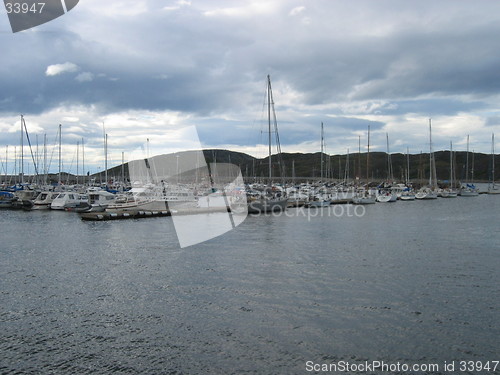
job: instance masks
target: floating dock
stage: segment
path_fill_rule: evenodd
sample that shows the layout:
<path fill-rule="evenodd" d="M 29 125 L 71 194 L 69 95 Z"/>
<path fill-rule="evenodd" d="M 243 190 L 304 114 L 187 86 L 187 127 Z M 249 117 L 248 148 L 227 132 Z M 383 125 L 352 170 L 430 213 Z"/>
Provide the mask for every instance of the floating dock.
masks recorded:
<path fill-rule="evenodd" d="M 166 216 L 179 215 L 191 215 L 200 214 L 219 213 L 230 212 L 230 209 L 225 207 L 213 207 L 209 208 L 194 208 L 178 210 L 168 210 L 155 211 L 135 210 L 115 212 L 87 212 L 79 213 L 83 221 L 98 221 L 115 220 L 134 219 Z"/>

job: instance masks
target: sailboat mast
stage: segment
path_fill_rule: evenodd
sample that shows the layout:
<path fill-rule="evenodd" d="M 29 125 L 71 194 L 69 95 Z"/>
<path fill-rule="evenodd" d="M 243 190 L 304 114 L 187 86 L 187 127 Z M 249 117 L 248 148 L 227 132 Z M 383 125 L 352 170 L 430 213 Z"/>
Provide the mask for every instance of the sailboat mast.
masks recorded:
<path fill-rule="evenodd" d="M 454 176 L 453 169 L 454 171 L 453 160 L 453 150 L 452 143 L 450 140 L 450 188 L 453 188 L 454 186 Z"/>
<path fill-rule="evenodd" d="M 323 122 L 321 122 L 321 145 L 320 150 L 321 148 L 321 154 L 320 171 L 321 181 L 323 181 L 324 173 L 323 175 L 324 165 L 324 159 L 323 155 L 324 149 L 323 150 L 324 135 Z"/>
<path fill-rule="evenodd" d="M 59 124 L 59 159 L 58 176 L 58 185 L 61 185 L 61 146 L 62 138 L 61 134 L 62 126 L 63 125 Z"/>
<path fill-rule="evenodd" d="M 271 185 L 272 171 L 272 164 L 271 157 L 272 147 L 271 142 L 272 144 L 271 125 L 271 86 L 270 75 L 267 76 L 268 80 L 268 91 L 267 89 L 268 103 L 268 172 L 269 180 L 268 184 Z"/>
<path fill-rule="evenodd" d="M 410 176 L 410 168 L 409 151 L 409 147 L 407 147 L 407 165 L 406 178 L 406 182 L 407 186 L 409 184 Z"/>
<path fill-rule="evenodd" d="M 469 135 L 467 135 L 467 144 L 466 161 L 466 174 L 465 179 L 466 177 L 466 183 L 470 182 L 469 181 L 468 177 L 469 175 Z"/>
<path fill-rule="evenodd" d="M 77 141 L 77 146 L 76 163 L 76 183 L 78 186 L 79 177 L 78 179 L 79 173 L 79 141 Z"/>
<path fill-rule="evenodd" d="M 430 149 L 429 156 L 430 165 L 429 178 L 429 185 L 432 189 L 433 188 L 437 187 L 437 180 L 435 163 L 432 145 L 432 134 L 431 119 L 429 119 L 429 151 Z"/>
<path fill-rule="evenodd" d="M 82 166 L 83 178 L 82 182 L 84 186 L 85 184 L 85 156 L 84 141 L 83 136 L 81 141 L 82 147 Z"/>
<path fill-rule="evenodd" d="M 20 148 L 20 168 L 21 179 L 20 181 L 22 185 L 24 182 L 24 164 L 23 139 L 24 131 L 23 127 L 24 119 L 23 115 L 21 115 L 21 125 Z"/>
<path fill-rule="evenodd" d="M 358 172 L 357 174 L 359 178 L 360 181 L 361 179 L 361 137 L 362 136 L 358 135 Z M 349 150 L 348 148 L 347 159 L 349 156 Z M 354 168 L 356 163 L 356 162 L 354 159 Z M 356 171 L 353 172 L 356 173 Z M 355 167 L 354 169 L 356 169 Z"/>
<path fill-rule="evenodd" d="M 494 133 L 492 133 L 492 144 L 491 148 L 492 158 L 492 177 L 491 177 L 493 188 L 495 188 L 495 158 L 494 141 Z"/>
<path fill-rule="evenodd" d="M 104 147 L 105 151 L 105 183 L 107 187 L 108 179 L 108 160 L 107 162 L 108 154 L 108 134 L 105 134 L 105 140 L 104 138 L 105 143 Z"/>
<path fill-rule="evenodd" d="M 369 181 L 369 162 L 370 144 L 370 125 L 368 125 L 368 133 L 367 150 L 367 157 L 366 170 L 367 184 Z"/>
<path fill-rule="evenodd" d="M 5 167 L 5 179 L 4 183 L 7 184 L 7 179 L 8 163 L 8 144 L 6 147 Z"/>

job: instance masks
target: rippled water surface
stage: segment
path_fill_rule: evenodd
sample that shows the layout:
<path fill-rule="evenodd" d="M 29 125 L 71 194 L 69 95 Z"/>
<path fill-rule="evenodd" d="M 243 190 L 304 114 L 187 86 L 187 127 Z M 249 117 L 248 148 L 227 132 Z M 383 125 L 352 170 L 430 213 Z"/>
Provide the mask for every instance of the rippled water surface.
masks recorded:
<path fill-rule="evenodd" d="M 500 278 L 500 197 L 484 195 L 478 197 L 368 205 L 364 216 L 336 217 L 318 213 L 311 218 L 290 210 L 286 216 L 250 216 L 238 228 L 220 237 L 189 248 L 180 249 L 170 217 L 106 222 L 82 222 L 75 213 L 0 211 L 1 236 L 0 259 L 0 373 L 5 374 L 306 374 L 306 360 L 318 363 L 380 361 L 424 363 L 465 360 L 500 360 Z"/>

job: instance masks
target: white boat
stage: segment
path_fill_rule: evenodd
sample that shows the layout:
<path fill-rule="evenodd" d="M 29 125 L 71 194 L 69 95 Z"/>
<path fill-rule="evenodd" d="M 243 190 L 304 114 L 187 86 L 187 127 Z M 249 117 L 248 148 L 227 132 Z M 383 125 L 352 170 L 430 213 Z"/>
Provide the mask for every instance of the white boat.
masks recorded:
<path fill-rule="evenodd" d="M 357 205 L 374 204 L 376 203 L 376 198 L 375 196 L 365 195 L 357 195 L 352 198 L 352 203 Z"/>
<path fill-rule="evenodd" d="M 88 197 L 86 194 L 82 194 L 75 192 L 63 192 L 58 194 L 58 196 L 51 202 L 50 208 L 54 210 L 64 210 L 67 208 L 74 208 L 88 203 Z"/>
<path fill-rule="evenodd" d="M 380 191 L 379 192 L 376 198 L 376 201 L 382 203 L 396 202 L 398 197 L 396 193 L 389 189 L 384 189 Z"/>
<path fill-rule="evenodd" d="M 416 199 L 415 195 L 416 194 L 409 190 L 408 191 L 404 191 L 400 196 L 399 199 L 402 201 L 413 201 Z"/>
<path fill-rule="evenodd" d="M 103 211 L 111 204 L 115 201 L 116 195 L 105 190 L 88 190 L 88 202 L 90 206 L 86 211 L 90 212 L 94 212 Z"/>
<path fill-rule="evenodd" d="M 370 204 L 375 204 L 376 202 L 376 195 L 365 189 L 358 189 L 352 198 L 352 203 L 355 204 L 359 205 Z"/>
<path fill-rule="evenodd" d="M 477 188 L 473 185 L 468 185 L 466 186 L 461 188 L 459 193 L 461 197 L 474 197 L 479 195 L 479 192 Z"/>
<path fill-rule="evenodd" d="M 438 193 L 440 197 L 445 198 L 454 198 L 458 196 L 458 192 L 452 189 L 443 189 Z"/>
<path fill-rule="evenodd" d="M 423 189 L 419 189 L 415 195 L 415 199 L 424 200 L 432 199 L 436 199 L 439 197 L 438 196 L 437 192 L 429 188 L 421 188 Z"/>
<path fill-rule="evenodd" d="M 474 167 L 474 152 L 473 155 L 471 173 L 471 181 L 469 181 L 469 167 L 468 163 L 469 157 L 469 135 L 467 135 L 467 139 L 466 168 L 466 177 L 465 186 L 460 187 L 459 195 L 462 197 L 474 197 L 479 195 L 479 191 L 475 186 L 473 183 Z"/>
<path fill-rule="evenodd" d="M 32 209 L 35 210 L 46 209 L 50 209 L 51 204 L 56 197 L 60 194 L 60 192 L 42 191 L 34 200 Z"/>
<path fill-rule="evenodd" d="M 435 160 L 433 151 L 432 146 L 432 138 L 431 119 L 429 119 L 429 138 L 430 142 L 429 155 L 429 161 L 430 165 L 429 172 L 429 183 L 427 187 L 423 187 L 415 194 L 415 198 L 421 200 L 438 199 L 437 186 L 437 181 Z"/>

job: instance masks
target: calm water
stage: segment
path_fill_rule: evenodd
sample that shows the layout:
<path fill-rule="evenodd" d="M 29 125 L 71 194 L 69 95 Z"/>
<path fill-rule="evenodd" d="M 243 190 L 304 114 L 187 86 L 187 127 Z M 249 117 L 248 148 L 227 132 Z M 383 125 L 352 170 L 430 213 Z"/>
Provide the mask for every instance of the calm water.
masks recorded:
<path fill-rule="evenodd" d="M 307 374 L 305 362 L 330 363 L 346 360 L 355 363 L 374 360 L 413 363 L 439 363 L 471 359 L 480 361 L 499 360 L 500 271 L 500 197 L 482 195 L 478 197 L 430 201 L 401 202 L 368 206 L 364 217 L 304 217 L 300 215 L 275 217 L 249 217 L 235 230 L 213 240 L 185 249 L 179 247 L 170 218 L 161 218 L 105 222 L 82 222 L 76 214 L 60 212 L 33 212 L 1 211 L 0 287 L 0 373 L 5 374 Z"/>

